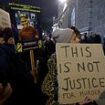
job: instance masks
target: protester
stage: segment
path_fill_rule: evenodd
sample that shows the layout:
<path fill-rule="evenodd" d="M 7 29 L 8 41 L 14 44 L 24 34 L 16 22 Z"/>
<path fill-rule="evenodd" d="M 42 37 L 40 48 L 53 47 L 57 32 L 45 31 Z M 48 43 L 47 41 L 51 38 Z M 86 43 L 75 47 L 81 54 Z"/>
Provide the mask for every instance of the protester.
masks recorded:
<path fill-rule="evenodd" d="M 45 50 L 47 57 L 48 60 L 49 58 L 51 55 L 51 54 L 55 52 L 55 44 L 54 43 L 49 36 L 45 36 L 44 44 Z"/>
<path fill-rule="evenodd" d="M 2 104 L 9 98 L 12 93 L 12 89 L 10 83 L 8 82 L 6 70 L 7 64 L 5 64 L 4 59 L 2 59 L 4 55 L 5 56 L 4 52 L 2 51 L 1 47 L 5 42 L 3 36 L 3 32 L 0 28 L 0 105 L 4 105 Z M 1 58 L 1 56 L 2 56 L 2 57 Z"/>
<path fill-rule="evenodd" d="M 0 46 L 0 71 L 3 71 L 4 77 L 3 75 L 3 80 L 2 80 L 5 84 L 6 86 L 9 83 L 12 89 L 12 92 L 9 98 L 5 101 L 3 105 L 19 105 L 23 104 L 23 105 L 27 104 L 34 105 L 36 104 L 38 99 L 36 87 L 35 87 L 33 78 L 30 72 L 29 73 L 25 65 L 23 60 L 19 57 L 19 55 L 15 53 L 15 49 L 14 44 L 15 42 L 13 37 L 13 33 L 11 29 L 9 28 L 5 28 L 3 32 L 3 36 L 5 43 Z"/>
<path fill-rule="evenodd" d="M 56 62 L 56 57 L 55 52 L 54 55 L 53 53 L 48 61 L 48 65 L 49 69 L 48 73 L 45 78 L 42 85 L 42 89 L 43 93 L 47 94 L 49 97 L 48 101 L 47 101 L 46 105 L 54 105 L 58 104 L 57 100 L 58 94 L 57 95 L 58 91 L 57 93 L 58 89 L 57 77 Z M 59 29 L 55 30 L 52 34 L 54 36 L 52 36 L 55 42 L 58 43 L 69 43 L 71 40 L 72 39 L 73 41 L 77 39 L 75 38 L 76 39 L 72 38 L 75 36 L 75 34 L 72 29 L 66 28 L 68 29 Z"/>
<path fill-rule="evenodd" d="M 45 76 L 47 70 L 46 63 L 46 55 L 43 47 L 42 46 L 44 45 L 41 45 L 41 41 L 39 41 L 39 35 L 37 31 L 34 27 L 31 26 L 25 27 L 21 30 L 20 29 L 19 36 L 21 36 L 20 39 L 23 43 L 24 41 L 29 42 L 34 42 L 34 41 L 38 42 L 38 46 L 41 46 L 37 48 L 33 48 L 36 46 L 34 45 L 33 45 L 29 47 L 32 51 L 33 49 L 34 54 L 35 68 L 35 72 L 32 72 L 31 67 L 32 69 L 30 54 L 30 50 L 27 50 L 21 53 L 20 55 L 23 60 L 24 62 L 25 60 L 25 65 L 27 66 L 28 70 L 29 71 L 31 72 L 34 78 L 35 82 L 35 88 L 36 86 L 35 90 L 36 89 L 35 95 L 37 95 L 37 97 L 38 105 L 44 105 L 44 103 L 45 97 L 44 97 L 42 92 L 41 91 L 41 87 L 42 81 L 44 77 L 44 74 Z"/>
<path fill-rule="evenodd" d="M 89 36 L 89 41 L 87 42 L 92 43 L 98 43 L 96 44 L 101 43 L 101 38 L 100 34 L 95 33 L 91 33 L 90 38 Z"/>
<path fill-rule="evenodd" d="M 75 43 L 78 42 L 76 43 L 80 42 L 81 41 L 81 37 L 80 32 L 75 26 L 71 26 L 70 29 L 72 29 L 74 32 L 74 36 L 73 34 L 74 38 L 73 36 L 74 39 L 77 38 L 77 41 L 75 40 L 71 39 L 71 43 Z M 79 40 L 80 41 L 78 41 L 78 40 Z M 74 41 L 75 42 L 73 42 L 73 41 Z"/>
<path fill-rule="evenodd" d="M 58 93 L 57 95 L 58 91 L 58 87 L 57 76 L 56 59 L 56 55 L 55 53 L 53 54 L 52 55 L 48 61 L 48 63 L 49 71 L 44 80 L 42 85 L 42 89 L 43 93 L 47 94 L 49 97 L 49 98 L 46 103 L 46 105 L 59 105 L 58 100 Z M 53 39 L 54 39 L 56 43 L 80 43 L 80 36 L 79 31 L 76 29 L 76 30 L 68 28 L 64 29 L 56 29 L 53 33 Z M 88 103 L 88 101 L 86 101 L 86 102 L 81 104 L 82 105 L 85 105 L 85 104 L 86 103 L 86 105 L 97 105 L 98 104 L 94 104 L 95 103 L 91 102 L 92 104 Z M 79 103 L 76 103 L 76 105 L 80 105 Z M 76 33 L 77 31 L 79 32 L 77 33 Z M 75 105 L 74 103 L 73 105 Z"/>

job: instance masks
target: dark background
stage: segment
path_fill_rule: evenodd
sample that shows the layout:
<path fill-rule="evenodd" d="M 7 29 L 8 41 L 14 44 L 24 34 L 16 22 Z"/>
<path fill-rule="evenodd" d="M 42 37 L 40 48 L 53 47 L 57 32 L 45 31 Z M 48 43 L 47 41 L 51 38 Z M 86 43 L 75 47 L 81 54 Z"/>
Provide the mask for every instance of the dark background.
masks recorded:
<path fill-rule="evenodd" d="M 8 8 L 7 7 L 9 2 L 13 2 L 11 3 L 15 2 L 13 3 L 24 4 L 28 5 L 39 6 L 41 9 L 41 15 L 40 22 L 41 20 L 41 25 L 43 28 L 43 30 L 45 30 L 49 32 L 51 29 L 53 21 L 53 17 L 57 17 L 57 0 L 0 0 L 0 7 L 1 7 L 8 10 Z"/>

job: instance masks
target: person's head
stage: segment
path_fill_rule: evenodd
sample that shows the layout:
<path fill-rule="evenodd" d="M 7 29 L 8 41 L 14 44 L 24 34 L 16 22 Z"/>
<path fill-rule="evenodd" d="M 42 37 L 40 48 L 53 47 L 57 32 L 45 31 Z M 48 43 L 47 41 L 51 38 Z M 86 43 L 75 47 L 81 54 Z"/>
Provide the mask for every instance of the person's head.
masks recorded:
<path fill-rule="evenodd" d="M 80 42 L 81 38 L 80 37 L 80 31 L 74 26 L 69 27 L 74 31 L 74 34 L 71 39 L 71 43 L 76 43 Z"/>
<path fill-rule="evenodd" d="M 3 36 L 5 43 L 10 44 L 15 44 L 15 41 L 13 37 L 13 33 L 11 28 L 8 27 L 4 29 L 3 32 Z"/>
<path fill-rule="evenodd" d="M 52 36 L 55 42 L 60 43 L 79 43 L 80 41 L 79 37 L 77 36 L 73 30 L 69 28 L 64 28 L 66 29 L 56 29 L 52 34 Z"/>
<path fill-rule="evenodd" d="M 27 16 L 25 14 L 21 14 L 20 17 L 20 22 L 23 27 L 25 27 L 29 26 L 29 22 Z"/>
<path fill-rule="evenodd" d="M 101 38 L 100 34 L 94 33 L 94 43 L 101 43 Z"/>
<path fill-rule="evenodd" d="M 69 27 L 75 32 L 77 36 L 80 36 L 80 31 L 74 26 Z"/>

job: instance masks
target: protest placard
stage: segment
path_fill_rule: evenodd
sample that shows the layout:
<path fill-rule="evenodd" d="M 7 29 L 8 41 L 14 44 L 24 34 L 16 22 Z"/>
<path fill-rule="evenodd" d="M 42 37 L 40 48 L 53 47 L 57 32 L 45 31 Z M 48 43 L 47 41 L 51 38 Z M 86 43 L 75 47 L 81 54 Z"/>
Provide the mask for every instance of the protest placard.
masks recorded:
<path fill-rule="evenodd" d="M 5 29 L 3 28 L 11 27 L 10 17 L 9 13 L 5 11 L 2 9 L 0 9 L 0 28 Z"/>
<path fill-rule="evenodd" d="M 69 104 L 83 101 L 86 96 L 87 98 L 87 96 L 93 99 L 97 99 L 102 93 L 104 90 L 105 92 L 105 58 L 103 52 L 102 45 L 100 44 L 64 44 L 58 43 L 56 46 L 57 64 L 57 70 L 58 76 L 57 74 L 58 84 L 58 100 L 60 104 Z"/>
<path fill-rule="evenodd" d="M 15 38 L 16 46 L 16 52 L 21 52 L 29 50 L 38 49 L 38 43 L 39 35 L 39 31 L 38 31 L 39 29 L 38 24 L 39 26 L 40 15 L 39 17 L 40 13 L 40 7 L 33 6 L 29 5 L 12 3 L 9 3 L 10 9 L 11 23 L 13 23 L 15 28 L 17 29 L 17 33 L 18 33 Z"/>

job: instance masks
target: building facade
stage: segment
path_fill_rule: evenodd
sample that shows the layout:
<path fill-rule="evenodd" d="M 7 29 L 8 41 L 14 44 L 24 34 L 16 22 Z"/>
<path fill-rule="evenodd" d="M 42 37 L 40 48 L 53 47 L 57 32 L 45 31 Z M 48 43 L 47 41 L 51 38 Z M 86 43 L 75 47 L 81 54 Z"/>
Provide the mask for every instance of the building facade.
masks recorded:
<path fill-rule="evenodd" d="M 66 28 L 71 26 L 71 25 L 75 26 L 79 29 L 81 33 L 86 33 L 95 32 L 99 34 L 103 37 L 105 34 L 105 8 L 104 3 L 105 5 L 105 0 L 100 0 L 102 1 L 98 0 L 67 0 L 67 3 L 61 4 L 58 5 L 58 18 L 56 20 L 57 24 L 58 22 L 59 27 Z M 65 4 L 67 5 L 65 9 Z"/>

